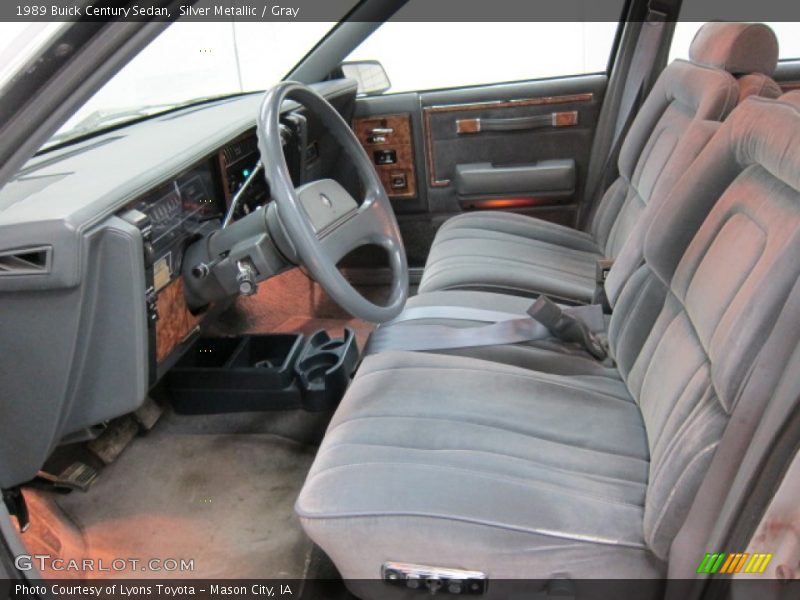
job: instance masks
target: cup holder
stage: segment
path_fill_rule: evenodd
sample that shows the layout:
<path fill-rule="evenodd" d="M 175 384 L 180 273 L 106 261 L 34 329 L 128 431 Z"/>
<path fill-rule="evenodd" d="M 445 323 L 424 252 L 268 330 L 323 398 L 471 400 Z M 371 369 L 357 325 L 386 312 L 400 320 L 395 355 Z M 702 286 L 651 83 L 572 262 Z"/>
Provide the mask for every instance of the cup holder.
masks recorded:
<path fill-rule="evenodd" d="M 346 341 L 343 339 L 334 339 L 330 341 L 323 344 L 319 348 L 319 350 L 324 351 L 335 351 L 345 345 Z"/>
<path fill-rule="evenodd" d="M 312 384 L 324 384 L 325 376 L 328 371 L 336 366 L 340 359 L 338 355 L 334 353 L 325 351 L 313 354 L 302 360 L 298 363 L 298 368 L 300 372 L 304 373 L 306 380 Z"/>
<path fill-rule="evenodd" d="M 341 399 L 349 383 L 358 361 L 359 355 L 354 333 L 351 329 L 345 328 L 343 337 L 332 339 L 325 330 L 318 331 L 309 338 L 295 365 L 295 372 L 303 396 L 304 406 L 307 410 L 323 410 L 335 407 Z"/>

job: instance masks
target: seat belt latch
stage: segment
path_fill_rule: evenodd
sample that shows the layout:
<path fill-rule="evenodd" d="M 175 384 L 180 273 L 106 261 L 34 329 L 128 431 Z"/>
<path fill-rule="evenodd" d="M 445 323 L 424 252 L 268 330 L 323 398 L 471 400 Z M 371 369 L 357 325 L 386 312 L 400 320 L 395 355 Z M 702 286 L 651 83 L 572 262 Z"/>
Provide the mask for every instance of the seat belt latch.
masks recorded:
<path fill-rule="evenodd" d="M 607 279 L 611 269 L 614 263 L 614 259 L 598 259 L 596 262 L 596 272 L 595 281 L 598 286 L 603 287 Z"/>
<path fill-rule="evenodd" d="M 546 296 L 542 295 L 536 301 L 527 311 L 530 317 L 547 328 L 554 337 L 565 342 L 579 344 L 590 354 L 598 360 L 604 360 L 607 356 L 606 349 L 585 323 L 575 316 L 564 312 L 559 306 Z"/>
<path fill-rule="evenodd" d="M 611 269 L 614 263 L 614 259 L 598 259 L 596 263 L 595 284 L 595 289 L 593 294 L 592 303 L 601 305 L 605 314 L 611 314 L 611 307 L 605 291 L 605 284 Z"/>

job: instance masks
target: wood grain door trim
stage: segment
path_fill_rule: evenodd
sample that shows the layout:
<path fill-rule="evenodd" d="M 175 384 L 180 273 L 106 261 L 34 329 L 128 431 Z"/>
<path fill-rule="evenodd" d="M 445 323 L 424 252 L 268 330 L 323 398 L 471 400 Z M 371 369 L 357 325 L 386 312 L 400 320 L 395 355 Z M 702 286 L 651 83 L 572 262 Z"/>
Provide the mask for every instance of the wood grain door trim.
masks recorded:
<path fill-rule="evenodd" d="M 581 93 L 565 95 L 518 99 L 504 101 L 500 100 L 492 101 L 429 106 L 422 109 L 423 115 L 423 133 L 425 140 L 425 155 L 428 174 L 428 183 L 430 187 L 446 187 L 450 185 L 450 179 L 436 179 L 435 164 L 433 153 L 433 145 L 431 119 L 433 114 L 463 112 L 484 109 L 489 109 L 536 106 L 562 104 L 594 101 L 594 93 Z"/>

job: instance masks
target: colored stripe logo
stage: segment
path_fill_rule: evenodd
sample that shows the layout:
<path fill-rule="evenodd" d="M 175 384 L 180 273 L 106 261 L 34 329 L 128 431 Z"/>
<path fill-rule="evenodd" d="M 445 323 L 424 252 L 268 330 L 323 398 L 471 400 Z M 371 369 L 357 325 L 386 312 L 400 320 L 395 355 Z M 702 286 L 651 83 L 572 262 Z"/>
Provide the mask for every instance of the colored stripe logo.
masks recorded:
<path fill-rule="evenodd" d="M 742 573 L 759 574 L 764 573 L 773 556 L 771 553 L 706 553 L 697 569 L 696 573 L 717 574 L 731 574 Z"/>

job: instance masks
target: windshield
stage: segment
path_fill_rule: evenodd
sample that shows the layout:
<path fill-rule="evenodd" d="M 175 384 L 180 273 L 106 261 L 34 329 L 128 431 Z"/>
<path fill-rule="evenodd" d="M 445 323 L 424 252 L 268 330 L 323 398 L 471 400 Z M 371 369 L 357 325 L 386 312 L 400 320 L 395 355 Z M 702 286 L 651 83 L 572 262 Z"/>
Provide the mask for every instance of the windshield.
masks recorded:
<path fill-rule="evenodd" d="M 206 99 L 267 89 L 282 79 L 336 23 L 330 22 L 303 22 L 281 23 L 264 22 L 244 23 L 235 22 L 185 23 L 177 22 L 170 26 L 119 72 L 80 109 L 65 124 L 47 143 L 46 147 L 132 120 Z"/>

